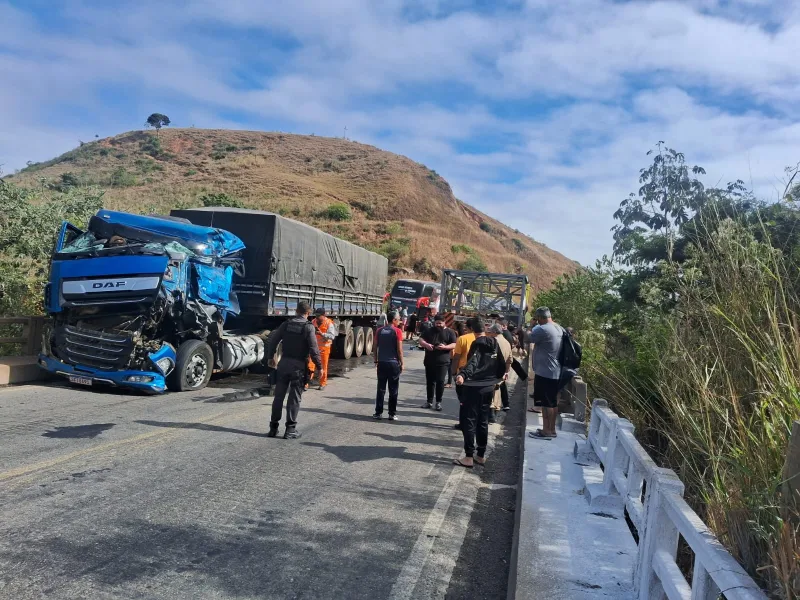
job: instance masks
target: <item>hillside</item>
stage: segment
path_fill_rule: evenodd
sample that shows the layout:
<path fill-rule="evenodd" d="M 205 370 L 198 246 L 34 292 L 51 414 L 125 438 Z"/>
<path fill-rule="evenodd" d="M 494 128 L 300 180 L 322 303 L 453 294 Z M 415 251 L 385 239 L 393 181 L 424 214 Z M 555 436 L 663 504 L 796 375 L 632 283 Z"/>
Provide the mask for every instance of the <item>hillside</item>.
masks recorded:
<path fill-rule="evenodd" d="M 228 204 L 275 212 L 299 220 L 388 256 L 394 275 L 440 278 L 442 268 L 480 267 L 482 263 L 494 272 L 526 272 L 536 290 L 546 287 L 559 275 L 577 268 L 575 262 L 455 199 L 448 183 L 435 172 L 407 158 L 348 140 L 276 133 L 190 129 L 161 130 L 159 134 L 137 131 L 90 142 L 47 162 L 34 164 L 8 178 L 20 186 L 62 189 L 83 184 L 104 187 L 107 208 L 137 212 L 165 214 L 174 207 Z"/>

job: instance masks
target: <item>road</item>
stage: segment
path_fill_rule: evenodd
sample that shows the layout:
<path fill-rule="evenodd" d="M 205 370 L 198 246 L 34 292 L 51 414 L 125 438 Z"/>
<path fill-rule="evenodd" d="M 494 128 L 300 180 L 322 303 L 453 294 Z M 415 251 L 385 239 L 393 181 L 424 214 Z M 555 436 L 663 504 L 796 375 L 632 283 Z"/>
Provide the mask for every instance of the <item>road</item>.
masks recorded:
<path fill-rule="evenodd" d="M 295 598 L 318 599 L 505 598 L 519 464 L 519 432 L 524 412 L 521 389 L 504 425 L 493 425 L 495 443 L 487 467 L 468 471 L 450 463 L 460 452 L 460 433 L 452 429 L 458 403 L 449 389 L 442 414 L 418 408 L 425 396 L 421 352 L 408 352 L 408 371 L 402 376 L 399 422 L 373 421 L 374 370 L 365 365 L 351 371 L 338 364 L 325 392 L 309 391 L 303 399 L 299 425 L 304 437 L 296 441 L 265 438 L 271 399 L 249 391 L 261 384 L 256 378 L 234 377 L 218 380 L 201 393 L 154 396 L 127 395 L 113 391 L 76 389 L 57 384 L 0 389 L 0 598 Z"/>

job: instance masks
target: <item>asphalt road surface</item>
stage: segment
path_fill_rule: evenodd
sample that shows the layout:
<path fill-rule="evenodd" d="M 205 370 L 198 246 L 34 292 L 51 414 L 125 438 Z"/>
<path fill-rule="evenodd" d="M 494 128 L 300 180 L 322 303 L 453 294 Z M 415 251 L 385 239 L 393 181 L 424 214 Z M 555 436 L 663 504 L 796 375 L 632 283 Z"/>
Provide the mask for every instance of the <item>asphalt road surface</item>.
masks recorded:
<path fill-rule="evenodd" d="M 401 379 L 400 422 L 372 420 L 375 380 L 371 365 L 336 364 L 326 392 L 308 391 L 303 400 L 298 428 L 304 435 L 299 441 L 266 438 L 271 399 L 250 391 L 263 384 L 256 376 L 219 379 L 201 393 L 155 396 L 128 395 L 104 389 L 85 390 L 53 384 L 0 389 L 0 598 L 193 598 L 415 599 L 422 598 L 506 599 L 524 397 L 521 385 L 503 425 L 492 426 L 495 436 L 487 467 L 470 471 L 451 465 L 461 448 L 461 434 L 451 428 L 458 408 L 454 393 L 449 389 L 442 414 L 419 408 L 425 396 L 421 352 L 408 352 L 408 369 Z"/>

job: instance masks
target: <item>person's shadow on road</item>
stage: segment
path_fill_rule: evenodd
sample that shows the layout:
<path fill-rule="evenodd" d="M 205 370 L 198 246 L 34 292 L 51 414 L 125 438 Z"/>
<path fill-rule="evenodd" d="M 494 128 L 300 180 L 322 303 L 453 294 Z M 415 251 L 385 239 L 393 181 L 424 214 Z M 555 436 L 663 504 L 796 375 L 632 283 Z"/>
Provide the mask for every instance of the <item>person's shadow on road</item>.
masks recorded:
<path fill-rule="evenodd" d="M 343 462 L 348 463 L 361 462 L 384 459 L 392 459 L 411 460 L 428 463 L 447 463 L 445 459 L 439 456 L 419 454 L 406 451 L 406 447 L 402 446 L 334 446 L 313 442 L 304 442 L 303 445 L 322 449 L 338 458 Z"/>
<path fill-rule="evenodd" d="M 145 420 L 135 420 L 136 423 L 150 426 L 167 428 L 182 429 L 193 429 L 201 431 L 207 431 L 223 433 L 229 433 L 259 437 L 266 437 L 266 433 L 253 432 L 249 431 L 220 426 L 201 423 L 171 422 L 164 422 Z"/>

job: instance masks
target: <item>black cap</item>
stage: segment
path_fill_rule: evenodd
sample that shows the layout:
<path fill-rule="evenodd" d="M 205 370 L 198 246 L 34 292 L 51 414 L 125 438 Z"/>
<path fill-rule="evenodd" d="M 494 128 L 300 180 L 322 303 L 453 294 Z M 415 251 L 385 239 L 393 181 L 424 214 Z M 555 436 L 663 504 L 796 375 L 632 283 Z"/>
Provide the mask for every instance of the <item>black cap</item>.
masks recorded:
<path fill-rule="evenodd" d="M 320 307 L 315 310 L 315 315 L 319 316 L 326 315 L 326 311 L 325 308 Z"/>

